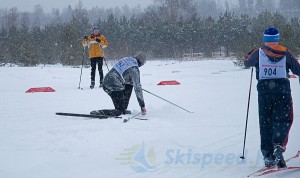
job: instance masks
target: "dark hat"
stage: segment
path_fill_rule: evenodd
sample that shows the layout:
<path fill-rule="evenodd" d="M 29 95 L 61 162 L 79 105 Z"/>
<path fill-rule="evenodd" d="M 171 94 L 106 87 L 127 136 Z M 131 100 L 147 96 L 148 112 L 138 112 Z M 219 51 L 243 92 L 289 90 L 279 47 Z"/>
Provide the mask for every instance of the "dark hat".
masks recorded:
<path fill-rule="evenodd" d="M 273 27 L 266 29 L 264 33 L 264 42 L 278 42 L 280 37 L 278 30 L 275 28 L 271 28 Z"/>
<path fill-rule="evenodd" d="M 141 66 L 145 64 L 146 63 L 146 59 L 147 57 L 146 53 L 145 53 L 141 51 L 142 52 L 138 52 L 134 57 L 135 58 L 139 61 L 140 65 Z"/>
<path fill-rule="evenodd" d="M 94 27 L 93 25 L 93 30 L 98 29 L 100 29 L 100 27 L 96 25 Z"/>

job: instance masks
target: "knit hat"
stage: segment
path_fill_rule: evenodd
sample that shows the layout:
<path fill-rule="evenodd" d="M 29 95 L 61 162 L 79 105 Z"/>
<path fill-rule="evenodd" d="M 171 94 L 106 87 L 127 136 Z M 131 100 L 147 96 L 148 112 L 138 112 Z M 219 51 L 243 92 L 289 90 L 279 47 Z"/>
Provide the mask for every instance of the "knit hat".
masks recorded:
<path fill-rule="evenodd" d="M 265 29 L 264 36 L 264 42 L 278 42 L 280 37 L 278 30 L 275 28 L 271 28 L 273 27 L 269 28 L 266 30 Z"/>
<path fill-rule="evenodd" d="M 134 57 L 135 58 L 139 61 L 140 65 L 141 66 L 145 64 L 146 62 L 146 57 L 147 59 L 146 53 L 142 52 L 138 52 Z"/>
<path fill-rule="evenodd" d="M 97 29 L 100 30 L 100 27 L 98 26 L 93 26 L 93 30 Z"/>

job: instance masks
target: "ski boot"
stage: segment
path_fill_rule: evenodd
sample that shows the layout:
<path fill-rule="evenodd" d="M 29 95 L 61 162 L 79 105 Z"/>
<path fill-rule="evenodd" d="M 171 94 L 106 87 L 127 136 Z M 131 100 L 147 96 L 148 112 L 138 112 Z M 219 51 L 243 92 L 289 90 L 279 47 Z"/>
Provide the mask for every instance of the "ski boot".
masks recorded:
<path fill-rule="evenodd" d="M 130 110 L 126 110 L 121 113 L 125 115 L 127 114 L 131 114 L 131 111 Z"/>
<path fill-rule="evenodd" d="M 96 111 L 91 111 L 90 114 L 93 115 L 105 115 L 105 112 L 102 110 L 94 110 Z"/>
<path fill-rule="evenodd" d="M 275 158 L 272 156 L 268 157 L 265 157 L 264 159 L 265 167 L 271 167 L 276 165 Z"/>
<path fill-rule="evenodd" d="M 91 81 L 91 83 L 90 88 L 93 89 L 95 85 L 95 81 Z"/>
<path fill-rule="evenodd" d="M 276 162 L 278 168 L 285 168 L 287 167 L 283 156 L 284 148 L 280 145 L 276 145 L 274 149 L 275 162 Z"/>

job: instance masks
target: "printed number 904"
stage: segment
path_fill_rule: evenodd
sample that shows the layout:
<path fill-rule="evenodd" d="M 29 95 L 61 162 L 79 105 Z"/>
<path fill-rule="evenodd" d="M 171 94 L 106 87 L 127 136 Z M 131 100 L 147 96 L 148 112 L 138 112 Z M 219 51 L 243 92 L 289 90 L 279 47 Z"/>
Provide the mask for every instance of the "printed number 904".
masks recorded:
<path fill-rule="evenodd" d="M 276 68 L 272 69 L 273 68 L 264 68 L 264 72 L 266 77 L 267 75 L 270 76 L 275 75 L 275 77 L 277 73 Z"/>

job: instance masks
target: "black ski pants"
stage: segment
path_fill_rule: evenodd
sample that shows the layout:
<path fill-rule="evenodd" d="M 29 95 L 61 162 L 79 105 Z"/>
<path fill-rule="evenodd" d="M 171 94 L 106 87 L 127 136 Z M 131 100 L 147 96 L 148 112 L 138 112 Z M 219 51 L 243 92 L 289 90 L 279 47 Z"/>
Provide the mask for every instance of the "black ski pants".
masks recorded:
<path fill-rule="evenodd" d="M 264 157 L 269 157 L 273 155 L 274 147 L 276 145 L 280 145 L 285 148 L 288 140 L 288 136 L 293 120 L 293 107 L 291 94 L 281 94 L 276 93 L 276 94 L 258 94 L 259 114 L 260 133 L 261 139 L 261 151 Z"/>
<path fill-rule="evenodd" d="M 128 106 L 130 98 L 132 93 L 133 85 L 127 84 L 125 84 L 125 89 L 121 91 L 114 91 L 108 92 L 106 88 L 105 87 L 103 88 L 108 94 L 111 98 L 113 102 L 115 109 L 107 110 L 102 110 L 104 113 L 104 115 L 114 116 L 118 116 L 124 113 Z"/>
<path fill-rule="evenodd" d="M 89 59 L 91 60 L 91 81 L 95 81 L 95 77 L 96 67 L 98 63 L 98 69 L 100 77 L 100 82 L 104 81 L 103 80 L 103 68 L 102 70 L 103 62 L 103 57 L 95 57 L 97 58 L 93 58 Z"/>

